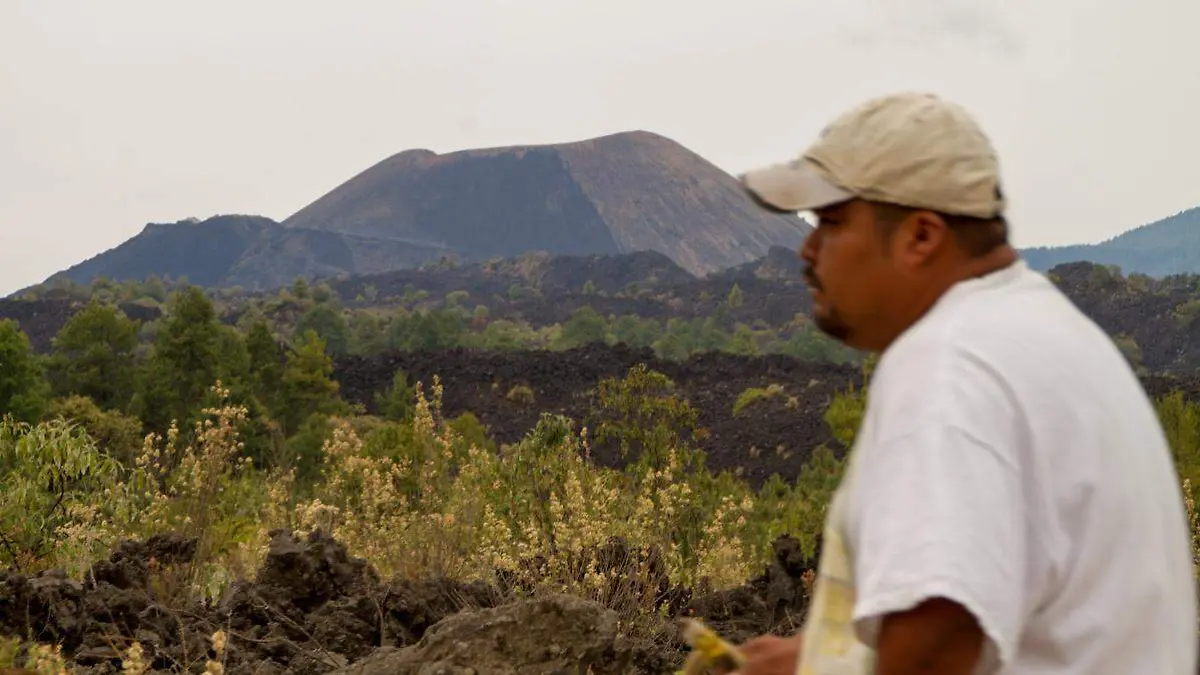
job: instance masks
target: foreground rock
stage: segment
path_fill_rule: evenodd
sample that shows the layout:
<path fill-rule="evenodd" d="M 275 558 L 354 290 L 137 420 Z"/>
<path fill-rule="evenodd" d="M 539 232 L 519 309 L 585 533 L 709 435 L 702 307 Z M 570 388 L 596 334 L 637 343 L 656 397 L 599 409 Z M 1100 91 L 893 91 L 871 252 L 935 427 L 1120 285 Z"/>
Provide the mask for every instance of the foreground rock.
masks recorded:
<path fill-rule="evenodd" d="M 203 671 L 205 659 L 212 657 L 211 635 L 220 629 L 229 636 L 223 659 L 226 673 L 254 672 L 325 673 L 370 654 L 379 647 L 401 647 L 418 641 L 430 626 L 466 607 L 486 607 L 501 601 L 500 593 L 483 584 L 465 584 L 439 578 L 383 584 L 367 562 L 349 555 L 344 545 L 319 532 L 298 540 L 286 531 L 276 531 L 256 580 L 234 583 L 215 604 L 202 602 L 186 593 L 197 542 L 175 535 L 157 535 L 144 542 L 122 541 L 106 561 L 97 562 L 83 584 L 54 569 L 31 577 L 14 572 L 0 572 L 0 635 L 59 645 L 80 673 L 120 673 L 122 656 L 136 639 L 153 669 L 172 672 Z"/>
<path fill-rule="evenodd" d="M 631 672 L 632 651 L 617 634 L 618 615 L 597 603 L 566 595 L 553 595 L 535 599 L 516 601 L 500 607 L 466 612 L 447 618 L 430 629 L 417 644 L 403 649 L 378 653 L 336 673 L 340 675 L 471 675 L 478 673 L 494 673 L 498 675 L 549 675 L 568 672 L 617 673 Z"/>
<path fill-rule="evenodd" d="M 578 673 L 670 673 L 683 661 L 685 646 L 673 636 L 674 621 L 683 616 L 699 616 L 735 642 L 763 633 L 787 634 L 796 628 L 808 605 L 803 574 L 813 566 L 792 539 L 783 536 L 775 543 L 775 558 L 762 574 L 737 588 L 708 593 L 670 586 L 664 572 L 655 595 L 662 607 L 642 607 L 651 614 L 664 613 L 656 638 L 628 636 L 618 614 L 605 606 L 572 596 L 542 595 L 528 600 L 519 583 L 496 586 L 437 578 L 383 581 L 366 561 L 350 555 L 342 543 L 318 531 L 300 539 L 283 530 L 273 532 L 268 551 L 254 581 L 236 581 L 215 601 L 203 602 L 189 594 L 197 541 L 175 534 L 156 535 L 145 541 L 123 541 L 80 582 L 54 570 L 32 575 L 0 571 L 0 635 L 59 646 L 78 674 L 118 674 L 131 643 L 138 640 L 152 671 L 203 673 L 207 659 L 215 657 L 210 638 L 218 629 L 228 636 L 222 659 L 226 673 L 280 674 L 355 673 Z M 602 549 L 606 564 L 621 570 L 635 555 L 617 540 Z"/>

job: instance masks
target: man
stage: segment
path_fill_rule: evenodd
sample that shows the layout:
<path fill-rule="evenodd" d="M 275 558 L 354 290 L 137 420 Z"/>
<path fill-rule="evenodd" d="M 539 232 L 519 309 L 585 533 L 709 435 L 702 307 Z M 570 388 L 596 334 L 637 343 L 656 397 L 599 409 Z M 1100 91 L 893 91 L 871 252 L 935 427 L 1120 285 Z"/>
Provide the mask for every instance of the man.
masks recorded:
<path fill-rule="evenodd" d="M 1188 526 L 1172 457 L 1153 408 L 1126 360 L 1105 334 L 1039 273 L 1029 270 L 1009 242 L 996 152 L 964 109 L 930 94 L 903 93 L 870 100 L 837 118 L 799 160 L 746 174 L 743 185 L 762 207 L 781 212 L 814 212 L 818 222 L 802 248 L 817 326 L 848 345 L 881 355 L 870 385 L 868 408 L 841 485 L 830 505 L 814 597 L 803 632 L 794 638 L 762 637 L 743 645 L 751 659 L 741 675 L 973 675 L 981 673 L 1056 675 L 1191 675 L 1196 672 L 1197 609 Z"/>

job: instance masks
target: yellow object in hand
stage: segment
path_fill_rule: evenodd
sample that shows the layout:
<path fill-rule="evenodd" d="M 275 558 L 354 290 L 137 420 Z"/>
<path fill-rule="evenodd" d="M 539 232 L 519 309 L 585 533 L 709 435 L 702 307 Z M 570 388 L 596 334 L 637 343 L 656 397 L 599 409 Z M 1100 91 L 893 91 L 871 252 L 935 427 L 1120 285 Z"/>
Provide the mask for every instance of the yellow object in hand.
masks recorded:
<path fill-rule="evenodd" d="M 682 669 L 675 675 L 701 675 L 708 672 L 710 668 L 718 667 L 725 671 L 734 671 L 745 663 L 746 658 L 735 646 L 723 639 L 697 619 L 684 619 L 682 632 L 685 640 L 693 649 Z"/>

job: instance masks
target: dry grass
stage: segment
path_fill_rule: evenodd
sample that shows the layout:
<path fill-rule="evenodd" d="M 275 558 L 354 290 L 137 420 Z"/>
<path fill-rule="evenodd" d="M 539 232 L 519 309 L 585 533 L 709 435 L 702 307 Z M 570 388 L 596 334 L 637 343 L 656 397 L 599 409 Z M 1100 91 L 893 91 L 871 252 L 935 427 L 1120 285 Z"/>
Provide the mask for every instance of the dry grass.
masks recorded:
<path fill-rule="evenodd" d="M 172 531 L 198 538 L 197 561 L 182 578 L 160 580 L 170 602 L 217 597 L 234 578 L 253 578 L 266 553 L 269 531 L 281 526 L 300 534 L 319 528 L 330 533 L 388 578 L 448 577 L 464 581 L 514 579 L 526 593 L 565 592 L 599 601 L 619 611 L 625 631 L 653 638 L 663 629 L 661 595 L 664 585 L 717 589 L 739 585 L 761 569 L 772 537 L 795 528 L 786 503 L 804 493 L 776 491 L 761 506 L 745 484 L 695 472 L 684 448 L 668 447 L 655 462 L 626 472 L 597 467 L 590 462 L 587 429 L 575 430 L 569 420 L 548 415 L 522 442 L 495 452 L 466 441 L 441 415 L 441 383 L 435 378 L 428 398 L 418 382 L 414 419 L 397 435 L 362 438 L 357 420 L 337 419 L 323 449 L 322 476 L 314 488 L 300 495 L 291 472 L 259 472 L 245 459 L 239 431 L 248 414 L 219 383 L 212 389 L 217 399 L 185 442 L 174 427 L 163 437 L 150 435 L 132 466 L 117 468 L 93 489 L 71 496 L 43 535 L 49 550 L 25 571 L 59 567 L 78 579 L 119 540 Z M 145 664 L 136 642 L 123 651 L 126 671 L 139 673 Z M 75 435 L 78 455 L 90 458 L 100 451 L 86 435 Z M 23 498 L 50 499 L 31 483 Z M 622 554 L 614 559 L 614 541 L 623 542 Z M 34 427 L 18 430 L 36 441 Z M 33 460 L 51 450 L 34 447 Z M 23 506 L 15 502 L 8 511 L 18 514 Z M 207 672 L 220 672 L 220 663 L 213 663 Z"/>
<path fill-rule="evenodd" d="M 695 469 L 685 447 L 668 446 L 654 462 L 618 472 L 591 464 L 587 429 L 575 430 L 568 420 L 548 415 L 522 442 L 494 452 L 467 441 L 442 417 L 440 383 L 435 377 L 428 397 L 418 382 L 413 421 L 387 427 L 404 433 L 379 434 L 351 419 L 336 420 L 324 447 L 321 481 L 301 495 L 290 472 L 260 473 L 243 456 L 239 430 L 247 414 L 218 383 L 217 400 L 186 444 L 174 428 L 164 438 L 148 437 L 136 462 L 114 474 L 109 464 L 97 463 L 87 437 L 25 427 L 25 462 L 67 458 L 107 478 L 88 491 L 57 498 L 64 504 L 44 535 L 53 544 L 35 567 L 62 567 L 77 577 L 121 538 L 140 538 L 171 530 L 198 538 L 198 562 L 172 591 L 179 596 L 215 598 L 235 577 L 253 578 L 266 552 L 269 531 L 281 526 L 301 534 L 316 529 L 327 531 L 389 578 L 450 577 L 461 581 L 515 579 L 526 593 L 565 592 L 596 600 L 618 611 L 626 632 L 658 638 L 665 625 L 660 613 L 663 585 L 716 589 L 738 586 L 761 570 L 775 536 L 796 535 L 810 549 L 843 464 L 827 451 L 816 452 L 794 486 L 773 480 L 756 493 L 730 476 L 715 477 Z M 62 658 L 50 647 L 4 643 L 0 645 L 0 667 L 21 663 L 40 672 L 66 672 Z M 842 441 L 850 441 L 862 412 L 862 392 L 849 392 L 832 405 L 826 419 Z M 55 501 L 32 484 L 10 488 L 1 516 L 13 518 L 28 506 Z M 1183 479 L 1193 554 L 1200 574 L 1200 523 L 1188 478 Z M 146 665 L 136 643 L 123 652 L 127 672 L 142 672 Z M 206 664 L 208 674 L 222 673 L 221 659 Z M 0 433 L 0 450 L 13 432 Z M 212 636 L 217 654 L 223 635 Z M 613 541 L 624 542 L 615 558 Z"/>

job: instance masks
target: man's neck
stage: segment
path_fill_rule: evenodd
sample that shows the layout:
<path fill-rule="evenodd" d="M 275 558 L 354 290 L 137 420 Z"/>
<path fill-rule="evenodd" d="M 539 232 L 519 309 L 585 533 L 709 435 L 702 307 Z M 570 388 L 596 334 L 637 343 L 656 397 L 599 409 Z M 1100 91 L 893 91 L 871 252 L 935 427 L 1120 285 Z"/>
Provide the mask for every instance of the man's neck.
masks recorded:
<path fill-rule="evenodd" d="M 1017 252 L 1011 245 L 1004 245 L 979 258 L 971 258 L 956 267 L 956 274 L 951 277 L 952 281 L 945 290 L 962 281 L 981 277 L 1006 268 L 1015 263 L 1020 258 Z"/>
<path fill-rule="evenodd" d="M 942 278 L 941 282 L 930 286 L 912 306 L 911 314 L 902 323 L 904 328 L 888 338 L 885 345 L 878 351 L 884 351 L 897 337 L 927 314 L 939 301 L 943 296 L 959 283 L 984 276 L 1006 268 L 1018 261 L 1019 255 L 1010 245 L 1004 245 L 980 258 L 965 258 L 955 263 Z"/>

